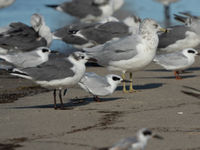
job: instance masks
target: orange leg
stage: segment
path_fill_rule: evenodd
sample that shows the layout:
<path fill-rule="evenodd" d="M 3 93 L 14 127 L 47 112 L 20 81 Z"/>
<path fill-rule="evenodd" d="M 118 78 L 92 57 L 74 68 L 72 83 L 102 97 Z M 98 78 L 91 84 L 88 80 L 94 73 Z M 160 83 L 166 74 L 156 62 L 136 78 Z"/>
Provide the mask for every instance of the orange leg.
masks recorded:
<path fill-rule="evenodd" d="M 176 80 L 180 80 L 183 79 L 179 76 L 179 72 L 178 71 L 174 71 L 174 74 L 176 78 Z"/>

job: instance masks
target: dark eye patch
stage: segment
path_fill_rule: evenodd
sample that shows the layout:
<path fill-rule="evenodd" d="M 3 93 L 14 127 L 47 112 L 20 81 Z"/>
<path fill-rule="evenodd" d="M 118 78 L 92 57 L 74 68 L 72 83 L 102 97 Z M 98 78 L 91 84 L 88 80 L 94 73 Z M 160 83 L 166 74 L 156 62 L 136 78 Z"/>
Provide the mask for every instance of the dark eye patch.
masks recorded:
<path fill-rule="evenodd" d="M 47 49 L 43 48 L 42 51 L 42 52 L 46 53 L 44 52 L 49 52 L 49 49 Z"/>
<path fill-rule="evenodd" d="M 156 24 L 153 25 L 157 28 L 159 26 Z"/>
<path fill-rule="evenodd" d="M 188 53 L 193 53 L 194 55 L 195 51 L 191 50 L 188 50 Z"/>
<path fill-rule="evenodd" d="M 71 34 L 75 34 L 80 30 L 69 30 L 68 32 Z"/>
<path fill-rule="evenodd" d="M 119 81 L 120 79 L 121 78 L 115 76 L 111 78 L 115 81 Z"/>
<path fill-rule="evenodd" d="M 143 133 L 145 136 L 148 135 L 152 135 L 152 132 L 150 130 L 147 130 L 143 131 Z"/>

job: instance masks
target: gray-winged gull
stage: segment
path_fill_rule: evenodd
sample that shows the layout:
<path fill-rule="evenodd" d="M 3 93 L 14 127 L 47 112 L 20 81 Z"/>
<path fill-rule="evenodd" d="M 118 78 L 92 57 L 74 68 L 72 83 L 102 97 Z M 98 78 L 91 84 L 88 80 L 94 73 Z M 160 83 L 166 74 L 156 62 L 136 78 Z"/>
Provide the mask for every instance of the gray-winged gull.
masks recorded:
<path fill-rule="evenodd" d="M 126 72 L 130 72 L 130 78 L 132 81 L 132 73 L 133 71 L 137 71 L 142 69 L 152 62 L 153 58 L 155 57 L 157 46 L 159 41 L 158 37 L 157 32 L 161 31 L 165 31 L 165 29 L 161 28 L 159 24 L 155 21 L 151 19 L 144 19 L 140 25 L 138 34 L 134 34 L 118 40 L 108 42 L 102 45 L 97 46 L 92 48 L 86 48 L 84 49 L 87 53 L 89 56 L 94 57 L 97 61 L 97 63 L 103 66 L 106 66 L 109 70 L 114 71 L 121 71 L 122 73 L 122 78 L 125 79 L 125 74 Z M 133 92 L 134 90 L 132 86 L 132 82 L 131 82 L 129 90 L 129 92 Z M 123 83 L 123 92 L 128 92 L 126 90 L 125 83 Z"/>
<path fill-rule="evenodd" d="M 52 41 L 52 34 L 49 27 L 45 25 L 45 22 L 42 16 L 38 14 L 33 14 L 31 17 L 31 23 L 32 27 L 29 26 L 20 22 L 12 23 L 8 26 L 6 31 L 0 33 L 0 53 L 6 53 L 10 51 L 20 50 L 21 51 L 28 51 L 34 49 L 38 47 L 45 46 L 50 46 L 50 45 Z"/>
<path fill-rule="evenodd" d="M 180 21 L 184 22 L 185 25 L 183 25 L 173 26 L 169 28 L 168 32 L 166 32 L 160 35 L 159 38 L 158 53 L 165 53 L 182 50 L 182 49 L 189 48 L 189 47 L 194 48 L 200 44 L 200 33 L 199 29 L 200 25 L 200 20 L 196 19 L 189 18 L 180 16 L 181 15 L 175 15 L 175 19 Z"/>
<path fill-rule="evenodd" d="M 81 21 L 86 22 L 95 22 L 100 20 L 103 18 L 110 16 L 118 9 L 123 5 L 123 0 L 87 0 L 87 2 L 86 2 L 83 0 L 74 0 L 70 2 L 65 2 L 59 5 L 45 5 L 48 7 L 54 8 L 59 11 L 67 13 L 73 16 L 81 19 Z"/>
<path fill-rule="evenodd" d="M 147 144 L 149 139 L 154 138 L 162 140 L 164 138 L 159 135 L 152 133 L 152 131 L 146 128 L 143 128 L 138 131 L 136 136 L 134 137 L 130 137 L 122 139 L 117 143 L 112 146 L 113 147 L 107 148 L 103 148 L 99 150 L 144 150 L 144 148 L 145 148 Z"/>
<path fill-rule="evenodd" d="M 59 96 L 61 104 L 60 108 L 63 109 L 64 107 L 63 103 L 62 98 L 61 90 L 76 85 L 84 75 L 86 69 L 85 64 L 87 62 L 88 58 L 86 54 L 81 52 L 75 52 L 67 56 L 66 56 L 59 54 L 50 55 L 49 60 L 46 62 L 36 67 L 27 68 L 23 69 L 14 69 L 10 72 L 11 74 L 12 75 L 17 76 L 35 81 L 38 84 L 43 87 L 50 89 L 54 89 L 53 96 L 54 94 L 54 106 L 55 110 L 57 108 L 56 103 L 56 90 L 59 90 Z"/>
<path fill-rule="evenodd" d="M 138 17 L 132 16 L 128 17 L 123 21 L 119 21 L 113 20 L 113 17 L 110 21 L 110 17 L 104 21 L 100 23 L 84 23 L 72 24 L 61 28 L 55 31 L 53 37 L 56 39 L 60 39 L 64 41 L 69 44 L 71 44 L 77 48 L 83 49 L 82 48 L 92 47 L 100 44 L 104 44 L 104 43 L 113 39 L 125 37 L 132 34 L 137 34 L 139 29 L 139 25 L 141 21 Z"/>
<path fill-rule="evenodd" d="M 182 78 L 179 75 L 179 71 L 181 71 L 190 67 L 195 61 L 195 56 L 200 55 L 195 49 L 191 48 L 188 48 L 181 51 L 174 52 L 165 54 L 156 55 L 155 59 L 154 57 L 154 62 L 155 62 L 163 67 L 167 70 L 173 70 L 174 72 L 174 74 L 177 80 Z"/>
<path fill-rule="evenodd" d="M 0 54 L 0 59 L 2 59 L 12 64 L 16 67 L 19 68 L 23 68 L 34 67 L 39 65 L 47 61 L 48 61 L 50 52 L 51 53 L 55 51 L 51 51 L 49 48 L 45 47 L 40 47 L 36 49 L 31 51 L 25 52 L 14 52 L 6 54 Z"/>
<path fill-rule="evenodd" d="M 110 95 L 114 92 L 117 87 L 118 84 L 122 82 L 123 82 L 123 80 L 120 76 L 113 74 L 109 74 L 105 76 L 100 76 L 93 72 L 86 72 L 83 77 L 78 83 L 80 87 L 84 89 L 85 91 L 90 93 L 94 96 L 94 100 L 96 101 L 100 101 L 99 97 L 97 96 L 105 96 Z"/>

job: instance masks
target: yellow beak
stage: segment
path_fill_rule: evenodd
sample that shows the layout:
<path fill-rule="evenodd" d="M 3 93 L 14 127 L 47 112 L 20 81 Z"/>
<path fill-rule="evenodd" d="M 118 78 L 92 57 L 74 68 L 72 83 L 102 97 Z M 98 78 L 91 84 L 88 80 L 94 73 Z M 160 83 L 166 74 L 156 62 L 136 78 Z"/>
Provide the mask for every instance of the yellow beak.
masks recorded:
<path fill-rule="evenodd" d="M 168 30 L 164 28 L 160 28 L 160 31 L 163 32 L 168 32 Z"/>

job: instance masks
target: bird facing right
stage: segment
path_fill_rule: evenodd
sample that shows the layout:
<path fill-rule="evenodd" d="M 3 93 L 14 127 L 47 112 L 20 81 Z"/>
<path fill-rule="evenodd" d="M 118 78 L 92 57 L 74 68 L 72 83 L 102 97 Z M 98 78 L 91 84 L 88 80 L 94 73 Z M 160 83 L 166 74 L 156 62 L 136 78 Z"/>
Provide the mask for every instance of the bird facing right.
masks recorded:
<path fill-rule="evenodd" d="M 145 146 L 146 146 L 149 139 L 152 138 L 162 139 L 164 138 L 159 135 L 155 134 L 153 134 L 150 130 L 146 128 L 141 128 L 143 129 L 140 129 L 137 133 L 136 137 L 129 137 L 121 140 L 110 148 L 107 150 L 144 150 Z"/>
<path fill-rule="evenodd" d="M 171 53 L 156 55 L 155 59 L 154 57 L 154 62 L 160 65 L 166 69 L 167 70 L 173 70 L 176 78 L 177 80 L 181 78 L 178 71 L 181 71 L 190 67 L 195 61 L 195 56 L 200 55 L 195 49 L 191 48 L 186 48 L 188 49 L 184 49 L 181 51 L 179 51 Z"/>
<path fill-rule="evenodd" d="M 94 96 L 94 100 L 100 102 L 100 100 L 98 96 L 105 96 L 110 95 L 114 92 L 117 87 L 118 84 L 122 82 L 123 82 L 123 80 L 120 76 L 113 74 L 109 74 L 104 77 L 100 76 L 93 72 L 87 72 L 79 82 L 79 86 L 85 90 L 85 91 L 90 93 Z"/>

